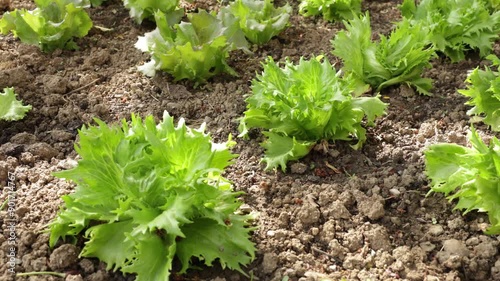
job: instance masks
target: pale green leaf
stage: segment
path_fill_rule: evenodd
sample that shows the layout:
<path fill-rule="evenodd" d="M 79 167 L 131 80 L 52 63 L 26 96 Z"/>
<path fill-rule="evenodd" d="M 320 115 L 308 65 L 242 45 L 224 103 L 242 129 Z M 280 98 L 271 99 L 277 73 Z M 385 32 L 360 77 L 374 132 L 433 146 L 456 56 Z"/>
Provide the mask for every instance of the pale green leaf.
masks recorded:
<path fill-rule="evenodd" d="M 160 11 L 170 16 L 176 9 L 179 3 L 179 0 L 124 0 L 124 7 L 130 10 L 130 15 L 136 22 L 140 24 L 144 19 L 154 19 L 154 15 L 156 11 Z M 182 10 L 177 10 L 182 12 Z"/>
<path fill-rule="evenodd" d="M 269 132 L 264 132 L 264 135 L 268 138 L 262 145 L 266 150 L 266 154 L 262 161 L 266 163 L 266 170 L 280 167 L 284 173 L 286 170 L 286 162 L 299 159 L 307 155 L 312 148 L 316 142 L 298 141 L 294 138 L 280 135 Z"/>
<path fill-rule="evenodd" d="M 176 251 L 176 247 L 175 238 L 171 236 L 167 236 L 163 238 L 154 233 L 146 234 L 138 237 L 130 238 L 134 240 L 135 247 L 134 252 L 134 258 L 130 260 L 128 264 L 124 266 L 121 270 L 124 273 L 137 274 L 135 281 L 150 281 L 157 280 L 159 281 L 168 280 L 172 269 L 172 264 Z"/>
<path fill-rule="evenodd" d="M 0 91 L 0 120 L 5 120 L 10 121 L 19 120 L 24 118 L 27 112 L 31 110 L 31 105 L 23 106 L 22 102 L 16 99 L 16 95 L 13 88 L 4 88 L 2 93 Z"/>
<path fill-rule="evenodd" d="M 86 232 L 86 236 L 89 240 L 83 249 L 81 255 L 85 257 L 96 257 L 107 264 L 107 270 L 123 267 L 126 263 L 129 260 L 134 256 L 133 252 L 134 242 L 127 239 L 127 233 L 130 233 L 132 229 L 132 221 L 115 222 L 114 223 L 102 224 L 90 227 Z"/>
<path fill-rule="evenodd" d="M 245 224 L 243 220 L 235 216 L 230 216 L 227 221 L 228 225 L 222 225 L 210 219 L 198 219 L 192 224 L 187 225 L 181 229 L 186 234 L 186 238 L 181 239 L 177 244 L 177 254 L 182 264 L 181 274 L 189 268 L 192 257 L 196 257 L 202 260 L 207 265 L 212 265 L 213 261 L 218 259 L 223 269 L 227 267 L 230 269 L 236 270 L 245 275 L 247 274 L 241 269 L 241 265 L 249 264 L 255 256 L 255 250 L 253 244 L 248 240 L 249 232 L 253 229 L 247 228 L 246 231 L 241 231 Z"/>

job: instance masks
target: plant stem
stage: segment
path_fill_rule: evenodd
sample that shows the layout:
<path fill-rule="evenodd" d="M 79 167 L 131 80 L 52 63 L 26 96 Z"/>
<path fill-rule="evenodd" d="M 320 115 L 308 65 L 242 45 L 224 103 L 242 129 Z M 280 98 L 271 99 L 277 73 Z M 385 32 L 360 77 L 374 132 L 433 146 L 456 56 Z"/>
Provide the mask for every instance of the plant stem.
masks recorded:
<path fill-rule="evenodd" d="M 6 199 L 2 204 L 1 206 L 0 204 L 0 211 L 4 209 L 4 208 L 7 204 L 8 203 L 8 199 Z"/>

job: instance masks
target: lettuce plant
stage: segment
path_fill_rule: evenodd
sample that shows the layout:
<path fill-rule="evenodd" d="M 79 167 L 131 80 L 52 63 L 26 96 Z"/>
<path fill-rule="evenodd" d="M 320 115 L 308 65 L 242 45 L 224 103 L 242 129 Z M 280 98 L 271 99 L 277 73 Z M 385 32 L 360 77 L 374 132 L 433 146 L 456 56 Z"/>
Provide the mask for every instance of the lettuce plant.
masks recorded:
<path fill-rule="evenodd" d="M 498 37 L 500 30 L 500 11 L 491 12 L 491 4 L 484 0 L 421 0 L 417 6 L 413 0 L 404 0 L 401 9 L 403 17 L 410 19 L 413 24 L 421 24 L 421 27 L 428 35 L 426 40 L 434 45 L 436 49 L 442 52 L 451 59 L 452 62 L 457 62 L 465 59 L 465 52 L 469 50 L 479 50 L 481 56 L 486 56 L 491 52 L 493 43 Z"/>
<path fill-rule="evenodd" d="M 66 49 L 73 50 L 79 48 L 73 40 L 74 37 L 80 38 L 86 36 L 92 25 L 92 21 L 84 9 L 80 1 L 62 0 L 35 0 L 37 8 L 31 11 L 23 9 L 10 12 L 6 12 L 0 20 L 0 33 L 5 34 L 12 32 L 15 37 L 19 37 L 22 42 L 33 45 L 37 45 L 43 52 L 50 52 L 56 49 Z"/>
<path fill-rule="evenodd" d="M 334 49 L 332 53 L 342 59 L 344 64 L 343 69 L 348 73 L 352 73 L 356 79 L 372 86 L 377 92 L 386 87 L 403 83 L 416 88 L 419 93 L 426 95 L 430 95 L 429 91 L 432 87 L 432 79 L 421 77 L 423 70 L 431 66 L 429 61 L 435 54 L 434 50 L 425 43 L 426 32 L 417 26 L 411 26 L 408 20 L 403 20 L 389 36 L 380 35 L 380 42 L 371 41 L 372 36 L 369 13 L 364 16 L 358 17 L 344 23 L 347 31 L 340 31 L 332 41 L 332 45 Z"/>
<path fill-rule="evenodd" d="M 154 76 L 157 70 L 162 70 L 172 75 L 176 81 L 183 79 L 193 80 L 197 83 L 201 83 L 215 75 L 224 72 L 237 76 L 236 72 L 227 64 L 226 60 L 230 51 L 236 48 L 247 49 L 247 42 L 234 17 L 217 17 L 204 11 L 188 15 L 189 22 L 183 22 L 172 26 L 162 11 L 156 11 L 155 16 L 157 26 L 155 30 L 140 37 L 135 46 L 140 50 L 151 54 L 151 61 L 138 68 L 141 72 L 149 76 Z"/>
<path fill-rule="evenodd" d="M 301 2 L 299 5 L 299 13 L 305 16 L 316 16 L 322 14 L 324 19 L 328 21 L 338 21 L 342 20 L 351 19 L 361 13 L 361 0 L 301 0 Z"/>
<path fill-rule="evenodd" d="M 429 146 L 425 152 L 426 172 L 427 176 L 431 179 L 431 192 L 437 192 L 444 193 L 450 201 L 454 199 L 459 199 L 454 209 L 464 210 L 464 214 L 474 210 L 488 213 L 489 219 L 491 225 L 486 231 L 487 234 L 495 235 L 500 233 L 500 179 L 498 175 L 500 174 L 500 141 L 496 138 L 491 139 L 489 147 L 483 143 L 476 131 L 472 127 L 469 137 L 472 148 L 465 147 L 455 144 L 450 144 L 442 143 Z"/>
<path fill-rule="evenodd" d="M 56 173 L 57 177 L 71 180 L 77 184 L 76 191 L 72 194 L 62 197 L 66 205 L 50 225 L 50 245 L 54 246 L 60 237 L 73 237 L 85 230 L 86 242 L 81 255 L 87 257 L 96 257 L 107 264 L 107 269 L 119 269 L 124 273 L 136 273 L 136 281 L 169 280 L 173 260 L 176 255 L 182 264 L 181 274 L 187 270 L 194 257 L 210 266 L 216 258 L 225 267 L 243 272 L 240 266 L 248 264 L 254 257 L 255 249 L 249 238 L 249 233 L 253 228 L 246 227 L 249 216 L 235 214 L 242 202 L 237 199 L 240 193 L 232 191 L 232 185 L 221 174 L 236 156 L 227 151 L 235 142 L 213 143 L 204 130 L 204 124 L 197 130 L 187 128 L 182 118 L 175 127 L 172 117 L 165 112 L 163 119 L 157 126 L 152 115 L 143 120 L 133 115 L 130 126 L 124 119 L 121 126 L 109 126 L 97 119 L 98 126 L 85 127 L 79 131 L 80 141 L 75 148 L 81 157 L 76 168 Z"/>
<path fill-rule="evenodd" d="M 268 138 L 262 145 L 266 150 L 263 161 L 267 163 L 266 170 L 280 166 L 285 172 L 287 161 L 299 159 L 306 155 L 319 140 L 350 140 L 357 137 L 357 143 L 352 147 L 359 148 L 366 141 L 366 131 L 361 124 L 364 118 L 367 125 L 373 125 L 376 117 L 385 113 L 386 105 L 377 97 L 359 97 L 362 90 L 358 90 L 358 85 L 351 75 L 341 78 L 326 58 L 321 63 L 319 57 L 308 61 L 301 58 L 297 65 L 287 60 L 282 68 L 269 57 L 265 64 L 263 72 L 252 81 L 252 94 L 246 99 L 247 109 L 240 121 L 240 136 L 245 136 L 250 128 L 259 127 L 265 130 L 264 135 Z"/>
<path fill-rule="evenodd" d="M 26 113 L 32 109 L 31 105 L 23 106 L 22 102 L 16 99 L 16 95 L 13 88 L 4 88 L 2 93 L 0 91 L 0 120 L 13 121 L 23 119 Z"/>
<path fill-rule="evenodd" d="M 155 1 L 147 0 L 124 0 L 124 6 L 130 11 L 130 15 L 137 23 L 141 23 L 145 19 L 154 19 L 155 12 L 159 10 L 168 15 L 169 14 L 177 9 L 180 0 L 153 0 Z"/>
<path fill-rule="evenodd" d="M 490 67 L 485 66 L 485 70 L 475 69 L 469 74 L 465 82 L 468 84 L 467 89 L 457 91 L 461 94 L 470 98 L 470 100 L 466 103 L 473 106 L 467 113 L 470 115 L 475 115 L 474 121 L 481 121 L 490 126 L 493 131 L 500 131 L 500 76 L 498 71 L 498 67 L 500 64 L 500 59 L 494 55 L 490 55 L 486 57 L 492 61 L 493 66 L 497 68 L 497 71 L 493 71 Z"/>
<path fill-rule="evenodd" d="M 225 13 L 230 13 L 238 18 L 240 27 L 248 40 L 255 44 L 261 45 L 266 43 L 274 36 L 280 33 L 287 26 L 292 8 L 287 4 L 279 8 L 275 8 L 272 0 L 236 0 L 228 6 L 223 8 L 220 12 Z"/>

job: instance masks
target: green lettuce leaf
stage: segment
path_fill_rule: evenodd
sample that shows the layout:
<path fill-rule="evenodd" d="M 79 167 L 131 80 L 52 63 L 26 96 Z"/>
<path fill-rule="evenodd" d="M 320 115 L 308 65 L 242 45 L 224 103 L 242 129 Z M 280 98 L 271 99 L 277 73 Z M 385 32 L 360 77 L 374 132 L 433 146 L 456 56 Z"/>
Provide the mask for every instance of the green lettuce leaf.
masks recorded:
<path fill-rule="evenodd" d="M 210 219 L 206 219 L 202 218 L 195 220 L 193 224 L 189 224 L 184 227 L 182 231 L 186 234 L 186 238 L 181 239 L 177 244 L 177 254 L 183 265 L 181 273 L 185 272 L 189 268 L 191 257 L 196 257 L 204 261 L 207 266 L 211 266 L 215 259 L 219 259 L 223 269 L 227 267 L 238 271 L 246 276 L 248 275 L 241 269 L 240 264 L 249 264 L 254 258 L 254 246 L 248 239 L 248 233 L 242 232 L 241 229 L 253 230 L 249 228 L 245 228 L 245 222 L 241 216 L 231 215 L 227 221 L 227 225 L 222 225 Z"/>
<path fill-rule="evenodd" d="M 465 52 L 472 50 L 479 50 L 481 56 L 486 56 L 491 52 L 493 43 L 498 37 L 500 30 L 500 11 L 492 11 L 490 1 L 478 0 L 421 0 L 417 6 L 413 0 L 404 0 L 401 9 L 402 15 L 414 24 L 420 25 L 423 30 L 427 35 L 426 41 L 431 42 L 435 48 L 450 58 L 452 62 L 457 62 L 465 59 Z"/>
<path fill-rule="evenodd" d="M 345 23 L 346 31 L 340 31 L 332 41 L 332 45 L 334 49 L 332 53 L 342 59 L 344 64 L 343 69 L 348 73 L 352 73 L 358 81 L 368 84 L 378 92 L 386 87 L 403 83 L 415 88 L 420 94 L 429 95 L 432 87 L 432 79 L 421 77 L 423 71 L 431 66 L 429 61 L 435 54 L 433 48 L 429 47 L 425 40 L 426 34 L 424 30 L 417 25 L 413 26 L 408 20 L 401 21 L 389 37 L 380 34 L 380 42 L 371 41 L 372 34 L 369 15 L 367 12 L 365 16 L 357 17 Z"/>
<path fill-rule="evenodd" d="M 56 49 L 66 49 L 73 50 L 79 48 L 73 40 L 74 37 L 80 38 L 85 36 L 92 27 L 92 22 L 81 3 L 76 4 L 70 0 L 37 0 L 36 3 L 38 7 L 34 10 L 30 11 L 23 9 L 10 12 L 6 12 L 0 20 L 0 33 L 5 34 L 12 32 L 15 37 L 19 37 L 22 42 L 29 44 L 38 46 L 43 52 L 50 52 Z"/>
<path fill-rule="evenodd" d="M 164 280 L 170 280 L 169 278 L 172 267 L 172 262 L 175 256 L 176 248 L 175 238 L 170 236 L 163 237 L 149 232 L 148 234 L 137 237 L 128 238 L 134 240 L 135 248 L 135 255 L 133 259 L 125 265 L 123 267 L 121 271 L 124 273 L 137 274 L 136 281 Z"/>
<path fill-rule="evenodd" d="M 136 22 L 140 24 L 144 19 L 154 19 L 154 15 L 156 11 L 160 11 L 168 15 L 176 10 L 179 4 L 179 0 L 124 0 L 124 6 L 130 10 L 130 15 Z M 182 10 L 179 11 L 183 12 Z"/>
<path fill-rule="evenodd" d="M 140 37 L 135 46 L 140 50 L 151 54 L 151 61 L 138 68 L 141 72 L 149 76 L 154 76 L 157 70 L 162 70 L 172 75 L 176 81 L 183 79 L 194 80 L 197 84 L 202 83 L 213 76 L 220 73 L 225 72 L 236 76 L 237 74 L 226 62 L 229 52 L 236 48 L 247 49 L 247 43 L 241 32 L 236 29 L 237 22 L 233 18 L 232 25 L 228 26 L 230 19 L 222 19 L 203 11 L 193 14 L 188 14 L 189 22 L 182 22 L 172 27 L 163 12 L 157 11 L 155 15 L 157 26 L 155 30 Z"/>
<path fill-rule="evenodd" d="M 322 14 L 324 19 L 328 21 L 338 21 L 342 20 L 351 19 L 361 13 L 361 0 L 301 0 L 301 2 L 299 5 L 299 13 L 305 16 L 316 16 Z"/>
<path fill-rule="evenodd" d="M 266 163 L 266 170 L 277 167 L 281 167 L 282 171 L 285 171 L 287 162 L 290 161 L 297 160 L 307 155 L 312 148 L 316 143 L 315 141 L 297 141 L 295 138 L 284 135 L 277 134 L 270 132 L 262 132 L 267 138 L 265 142 L 261 144 L 266 150 L 266 154 L 262 161 Z"/>
<path fill-rule="evenodd" d="M 221 13 L 230 13 L 239 20 L 239 25 L 248 40 L 255 44 L 261 45 L 266 43 L 274 36 L 284 30 L 288 23 L 292 8 L 287 4 L 279 8 L 275 8 L 272 0 L 236 0 L 228 6 L 221 9 Z"/>
<path fill-rule="evenodd" d="M 229 150 L 235 143 L 230 139 L 224 143 L 213 143 L 209 135 L 204 132 L 204 125 L 195 130 L 187 127 L 182 118 L 175 127 L 173 118 L 165 112 L 162 123 L 156 124 L 152 115 L 143 120 L 133 115 L 130 124 L 123 120 L 122 127 L 110 126 L 96 119 L 97 126 L 84 127 L 79 131 L 80 142 L 75 148 L 81 157 L 76 168 L 54 174 L 58 177 L 67 179 L 77 183 L 76 192 L 62 197 L 65 203 L 63 209 L 49 225 L 51 247 L 61 238 L 74 237 L 86 228 L 85 237 L 89 239 L 82 250 L 81 256 L 95 257 L 106 263 L 108 268 L 137 274 L 136 280 L 169 280 L 175 255 L 180 257 L 184 271 L 191 265 L 191 257 L 204 258 L 210 265 L 215 258 L 224 266 L 241 271 L 241 266 L 249 263 L 254 257 L 255 249 L 248 236 L 252 228 L 247 227 L 247 220 L 252 217 L 234 214 L 243 203 L 237 199 L 241 193 L 233 192 L 231 183 L 220 175 L 235 157 Z M 200 231 L 217 238 L 217 245 L 211 245 L 212 240 L 201 243 Z M 213 252 L 222 245 L 231 250 L 226 253 Z"/>
<path fill-rule="evenodd" d="M 466 113 L 469 115 L 474 115 L 473 121 L 481 121 L 490 126 L 493 131 L 500 131 L 500 76 L 498 71 L 494 71 L 486 65 L 485 70 L 475 69 L 469 74 L 465 82 L 467 83 L 467 89 L 463 90 L 458 90 L 459 93 L 471 99 L 466 104 L 474 106 Z M 498 69 L 500 63 L 500 59 L 494 55 L 490 55 L 486 58 L 492 61 L 492 65 Z"/>
<path fill-rule="evenodd" d="M 22 102 L 16 99 L 16 95 L 13 88 L 4 88 L 2 93 L 0 91 L 0 120 L 4 120 L 11 121 L 19 120 L 24 118 L 26 113 L 32 109 L 31 105 L 23 106 Z"/>
<path fill-rule="evenodd" d="M 126 221 L 101 224 L 90 227 L 86 232 L 86 237 L 89 241 L 80 255 L 90 257 L 97 257 L 104 261 L 106 261 L 108 270 L 114 267 L 115 271 L 120 265 L 126 264 L 127 260 L 134 258 L 134 248 L 135 244 L 133 240 L 128 239 L 126 234 L 132 231 L 133 227 L 133 224 L 131 220 Z"/>
<path fill-rule="evenodd" d="M 489 147 L 484 144 L 476 131 L 472 127 L 469 137 L 472 148 L 465 147 L 455 144 L 448 144 L 442 143 L 429 146 L 425 152 L 426 174 L 431 180 L 431 192 L 437 192 L 444 193 L 450 201 L 458 199 L 457 204 L 454 209 L 464 210 L 464 214 L 474 210 L 488 213 L 491 226 L 485 232 L 492 235 L 500 234 L 500 180 L 498 176 L 500 173 L 500 141 L 496 138 L 491 139 Z"/>
<path fill-rule="evenodd" d="M 367 125 L 373 125 L 375 118 L 385 113 L 386 105 L 377 97 L 359 97 L 357 81 L 350 75 L 341 78 L 326 58 L 320 63 L 320 57 L 306 61 L 302 57 L 297 65 L 287 60 L 282 68 L 270 58 L 265 62 L 263 73 L 252 81 L 252 94 L 246 99 L 247 109 L 240 121 L 239 132 L 242 137 L 246 135 L 249 129 L 257 127 L 266 130 L 265 135 L 269 138 L 261 145 L 267 150 L 263 161 L 267 163 L 266 170 L 280 166 L 285 171 L 287 161 L 296 160 L 307 154 L 317 141 L 324 140 L 350 140 L 357 137 L 357 142 L 353 147 L 359 149 L 366 139 L 366 131 L 362 125 L 362 121 L 366 120 Z"/>

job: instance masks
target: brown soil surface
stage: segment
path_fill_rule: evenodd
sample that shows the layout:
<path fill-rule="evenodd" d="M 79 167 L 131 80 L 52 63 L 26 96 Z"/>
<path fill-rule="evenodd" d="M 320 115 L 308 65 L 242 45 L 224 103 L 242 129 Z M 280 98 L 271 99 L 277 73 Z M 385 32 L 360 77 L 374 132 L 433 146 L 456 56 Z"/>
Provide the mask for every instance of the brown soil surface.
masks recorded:
<path fill-rule="evenodd" d="M 450 142 L 465 144 L 469 126 L 464 97 L 456 93 L 456 89 L 463 88 L 467 71 L 483 63 L 472 53 L 466 61 L 455 64 L 438 57 L 425 75 L 434 79 L 434 97 L 420 96 L 403 86 L 382 91 L 382 98 L 390 104 L 387 115 L 378 120 L 375 127 L 369 129 L 368 141 L 360 151 L 352 150 L 347 143 L 338 142 L 330 147 L 328 153 L 315 152 L 291 165 L 287 173 L 265 172 L 259 161 L 263 153 L 260 134 L 252 134 L 250 141 L 240 140 L 234 150 L 239 156 L 226 175 L 234 184 L 236 190 L 246 192 L 243 199 L 249 209 L 261 214 L 255 224 L 260 227 L 251 236 L 258 250 L 256 260 L 245 269 L 256 280 L 313 280 L 425 280 L 429 281 L 500 280 L 499 238 L 482 234 L 488 220 L 484 214 L 472 213 L 463 216 L 441 195 L 426 196 L 429 188 L 424 171 L 422 151 L 429 143 Z M 78 257 L 83 241 L 76 245 L 60 243 L 53 249 L 49 248 L 44 226 L 55 216 L 62 203 L 59 196 L 72 192 L 75 186 L 50 175 L 54 171 L 72 167 L 77 157 L 73 147 L 79 127 L 97 117 L 109 123 L 117 122 L 133 113 L 161 117 L 164 109 L 177 118 L 184 117 L 189 125 L 197 128 L 203 121 L 216 141 L 224 141 L 229 134 L 237 135 L 237 120 L 245 110 L 244 95 L 248 93 L 250 82 L 261 69 L 261 63 L 268 55 L 279 61 L 288 56 L 295 62 L 302 56 L 325 54 L 340 67 L 340 62 L 330 54 L 330 41 L 343 24 L 297 16 L 297 1 L 291 1 L 295 11 L 289 28 L 251 55 L 234 52 L 229 63 L 241 77 L 218 76 L 198 89 L 190 82 L 173 83 L 171 77 L 161 74 L 150 80 L 135 69 L 149 58 L 133 47 L 137 37 L 153 29 L 151 24 L 136 25 L 118 0 L 113 0 L 103 6 L 88 10 L 95 25 L 112 29 L 108 32 L 93 28 L 88 36 L 77 41 L 80 50 L 43 54 L 35 47 L 23 44 L 11 36 L 0 36 L 0 88 L 14 87 L 20 98 L 34 108 L 23 121 L 0 123 L 0 186 L 5 187 L 11 174 L 16 187 L 16 272 L 53 271 L 68 273 L 66 280 L 134 280 L 134 276 L 125 276 L 105 270 L 106 266 L 97 260 Z M 364 1 L 363 9 L 371 12 L 374 34 L 390 32 L 392 22 L 399 20 L 398 1 Z M 4 209 L 0 214 L 1 229 L 0 242 L 0 280 L 63 280 L 57 276 L 15 277 L 6 270 L 9 250 L 7 214 Z M 238 273 L 215 267 L 192 270 L 185 276 L 175 276 L 174 280 L 251 280 Z M 9 2 L 9 8 L 34 7 L 30 1 L 13 1 Z M 197 7 L 216 8 L 219 4 L 214 0 L 194 2 Z M 483 126 L 477 126 L 485 137 L 492 134 Z M 6 192 L 0 194 L 0 203 L 6 200 Z M 497 44 L 494 52 L 500 54 Z"/>

